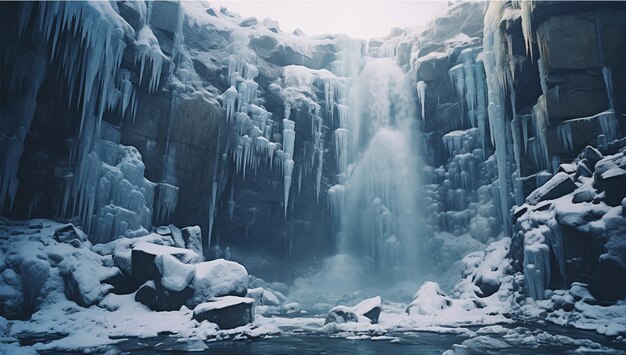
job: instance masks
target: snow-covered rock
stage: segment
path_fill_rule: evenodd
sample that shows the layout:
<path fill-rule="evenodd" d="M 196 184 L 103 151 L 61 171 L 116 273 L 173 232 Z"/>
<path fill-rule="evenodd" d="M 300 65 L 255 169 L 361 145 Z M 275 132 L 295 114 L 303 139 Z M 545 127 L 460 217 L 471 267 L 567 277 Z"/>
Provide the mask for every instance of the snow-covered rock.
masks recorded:
<path fill-rule="evenodd" d="M 248 274 L 245 267 L 235 262 L 221 259 L 200 263 L 195 265 L 195 271 L 192 286 L 194 290 L 193 296 L 188 302 L 188 306 L 192 308 L 199 304 L 204 302 L 210 298 L 231 295 L 236 296 L 243 296 L 247 293 L 248 278 Z"/>
<path fill-rule="evenodd" d="M 453 300 L 442 291 L 437 283 L 429 281 L 423 284 L 417 292 L 413 301 L 407 307 L 406 312 L 411 315 L 430 315 L 441 311 L 451 306 Z"/>
<path fill-rule="evenodd" d="M 170 255 L 185 263 L 192 263 L 200 260 L 200 256 L 190 250 L 186 249 L 163 245 L 155 244 L 147 242 L 142 242 L 135 245 L 132 250 L 131 265 L 131 272 L 133 277 L 138 285 L 142 284 L 149 280 L 154 280 L 158 276 L 156 263 L 155 262 L 157 256 L 162 255 Z"/>
<path fill-rule="evenodd" d="M 525 200 L 530 204 L 535 205 L 542 201 L 555 199 L 574 191 L 577 187 L 571 178 L 570 175 L 564 172 L 559 172 L 547 182 L 539 188 L 531 193 Z"/>
<path fill-rule="evenodd" d="M 334 323 L 341 324 L 351 322 L 362 322 L 374 324 L 378 323 L 378 319 L 382 309 L 382 300 L 380 296 L 367 299 L 352 307 L 344 306 L 337 306 L 332 308 L 326 317 L 325 324 Z"/>
<path fill-rule="evenodd" d="M 193 318 L 199 322 L 206 321 L 217 324 L 222 329 L 230 329 L 239 327 L 247 324 L 253 322 L 254 318 L 254 300 L 250 298 L 231 296 L 211 298 L 206 302 L 200 304 L 195 307 L 193 313 Z"/>

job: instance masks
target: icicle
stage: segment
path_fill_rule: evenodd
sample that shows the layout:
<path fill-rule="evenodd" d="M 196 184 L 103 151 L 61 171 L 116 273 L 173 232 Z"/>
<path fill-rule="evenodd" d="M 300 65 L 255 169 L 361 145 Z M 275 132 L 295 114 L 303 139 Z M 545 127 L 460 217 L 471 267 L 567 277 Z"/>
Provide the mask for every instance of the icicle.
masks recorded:
<path fill-rule="evenodd" d="M 611 142 L 619 137 L 619 123 L 615 115 L 614 111 L 610 110 L 601 113 L 597 115 L 600 123 L 601 129 L 608 142 Z"/>
<path fill-rule="evenodd" d="M 423 81 L 419 81 L 416 85 L 417 93 L 421 108 L 421 114 L 423 122 L 425 122 L 425 104 L 426 92 L 427 84 Z"/>
<path fill-rule="evenodd" d="M 284 171 L 284 214 L 286 219 L 289 198 L 289 194 L 291 186 L 291 182 L 294 165 L 294 161 L 291 158 L 289 154 L 287 154 L 284 163 L 283 167 Z"/>
<path fill-rule="evenodd" d="M 233 85 L 222 94 L 223 107 L 226 111 L 226 119 L 229 123 L 234 116 L 235 112 L 235 103 L 238 94 L 236 89 Z"/>
<path fill-rule="evenodd" d="M 348 157 L 348 149 L 349 145 L 348 141 L 349 131 L 344 128 L 339 128 L 334 131 L 335 139 L 335 149 L 337 165 L 338 172 L 341 174 L 345 172 L 347 167 Z"/>
<path fill-rule="evenodd" d="M 559 141 L 561 145 L 566 152 L 571 152 L 573 149 L 573 142 L 571 126 L 566 123 L 562 123 L 564 124 L 559 125 L 556 130 Z"/>

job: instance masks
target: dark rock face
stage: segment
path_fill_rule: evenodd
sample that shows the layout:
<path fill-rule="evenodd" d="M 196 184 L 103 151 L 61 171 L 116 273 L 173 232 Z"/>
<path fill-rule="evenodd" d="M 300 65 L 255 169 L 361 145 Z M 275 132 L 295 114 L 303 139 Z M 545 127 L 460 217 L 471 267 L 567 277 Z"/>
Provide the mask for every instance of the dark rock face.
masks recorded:
<path fill-rule="evenodd" d="M 620 265 L 615 260 L 606 258 L 600 258 L 592 278 L 590 279 L 589 290 L 597 299 L 607 302 L 615 302 L 621 300 L 626 294 L 626 269 Z"/>
<path fill-rule="evenodd" d="M 254 300 L 249 298 L 230 296 L 215 298 L 199 305 L 194 309 L 193 318 L 199 322 L 206 320 L 217 325 L 222 329 L 230 329 L 242 326 L 254 321 Z"/>

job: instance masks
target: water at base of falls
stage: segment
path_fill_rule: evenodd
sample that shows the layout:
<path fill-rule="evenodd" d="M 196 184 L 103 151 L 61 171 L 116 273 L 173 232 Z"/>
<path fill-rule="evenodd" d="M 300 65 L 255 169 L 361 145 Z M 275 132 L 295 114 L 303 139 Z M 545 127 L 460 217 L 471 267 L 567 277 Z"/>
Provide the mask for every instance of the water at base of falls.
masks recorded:
<path fill-rule="evenodd" d="M 366 265 L 366 273 L 379 280 L 398 281 L 418 272 L 418 266 L 421 261 L 420 248 L 422 237 L 420 231 L 418 193 L 419 182 L 415 100 L 407 75 L 390 59 L 374 59 L 368 58 L 351 88 L 349 102 L 351 108 L 349 161 L 353 166 L 347 178 L 344 204 L 341 220 L 341 232 L 338 241 L 339 252 L 357 257 Z"/>

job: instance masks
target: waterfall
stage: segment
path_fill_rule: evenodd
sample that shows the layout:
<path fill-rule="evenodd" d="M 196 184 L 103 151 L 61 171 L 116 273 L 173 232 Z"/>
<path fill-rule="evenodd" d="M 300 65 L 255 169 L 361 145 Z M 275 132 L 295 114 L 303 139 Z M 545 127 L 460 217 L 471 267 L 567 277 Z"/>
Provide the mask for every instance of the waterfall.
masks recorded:
<path fill-rule="evenodd" d="M 367 261 L 376 270 L 375 274 L 389 280 L 388 276 L 398 277 L 405 271 L 415 272 L 419 260 L 420 232 L 419 224 L 418 191 L 419 181 L 417 163 L 416 105 L 407 76 L 391 59 L 376 59 L 368 58 L 350 90 L 349 105 L 351 109 L 350 130 L 350 160 L 352 164 L 347 180 L 341 225 L 342 232 L 339 239 L 339 251 L 343 254 L 351 254 Z"/>

